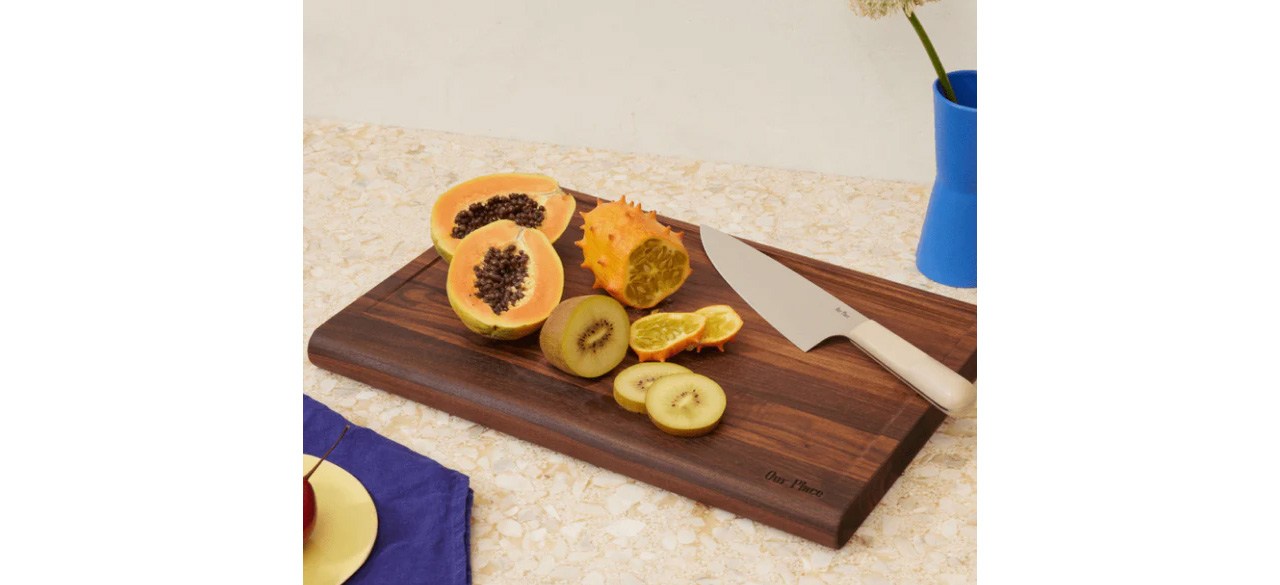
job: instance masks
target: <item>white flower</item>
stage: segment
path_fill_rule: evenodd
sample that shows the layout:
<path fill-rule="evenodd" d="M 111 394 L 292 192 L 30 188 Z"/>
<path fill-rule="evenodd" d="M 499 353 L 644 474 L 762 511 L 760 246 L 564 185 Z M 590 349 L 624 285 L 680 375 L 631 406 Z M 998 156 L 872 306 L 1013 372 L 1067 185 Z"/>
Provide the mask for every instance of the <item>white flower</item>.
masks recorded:
<path fill-rule="evenodd" d="M 934 2 L 938 0 L 849 0 L 850 7 L 857 15 L 876 19 L 891 14 L 912 13 L 915 6 L 919 6 L 929 2 Z"/>

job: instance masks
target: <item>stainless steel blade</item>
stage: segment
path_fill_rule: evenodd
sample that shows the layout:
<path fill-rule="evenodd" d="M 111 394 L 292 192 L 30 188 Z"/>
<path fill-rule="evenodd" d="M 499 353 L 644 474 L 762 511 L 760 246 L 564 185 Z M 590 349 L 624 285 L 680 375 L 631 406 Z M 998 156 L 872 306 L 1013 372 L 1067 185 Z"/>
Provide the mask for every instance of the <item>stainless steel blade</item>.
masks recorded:
<path fill-rule="evenodd" d="M 785 337 L 803 351 L 808 351 L 822 341 L 832 336 L 845 335 L 868 318 L 805 278 L 753 247 L 733 237 L 703 225 L 700 231 L 704 248 L 713 265 L 733 289 L 757 312 Z"/>

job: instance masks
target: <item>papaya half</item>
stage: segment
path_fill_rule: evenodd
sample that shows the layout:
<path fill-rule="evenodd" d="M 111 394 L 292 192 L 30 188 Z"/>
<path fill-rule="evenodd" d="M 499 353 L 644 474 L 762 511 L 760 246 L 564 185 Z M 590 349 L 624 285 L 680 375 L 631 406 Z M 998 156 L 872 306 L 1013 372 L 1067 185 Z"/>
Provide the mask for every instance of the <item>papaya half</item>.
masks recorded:
<path fill-rule="evenodd" d="M 447 262 L 451 262 L 462 239 L 479 228 L 498 220 L 510 220 L 523 227 L 534 228 L 543 233 L 553 243 L 561 236 L 569 224 L 576 206 L 576 200 L 560 188 L 556 180 L 548 176 L 536 174 L 504 173 L 477 177 L 454 186 L 438 197 L 433 207 L 430 224 L 432 242 L 440 256 Z"/>
<path fill-rule="evenodd" d="M 508 340 L 521 338 L 537 330 L 561 301 L 564 285 L 564 271 L 562 263 L 551 242 L 540 230 L 519 225 L 513 221 L 504 219 L 487 224 L 464 237 L 457 246 L 448 271 L 446 289 L 450 305 L 469 330 L 490 338 Z"/>

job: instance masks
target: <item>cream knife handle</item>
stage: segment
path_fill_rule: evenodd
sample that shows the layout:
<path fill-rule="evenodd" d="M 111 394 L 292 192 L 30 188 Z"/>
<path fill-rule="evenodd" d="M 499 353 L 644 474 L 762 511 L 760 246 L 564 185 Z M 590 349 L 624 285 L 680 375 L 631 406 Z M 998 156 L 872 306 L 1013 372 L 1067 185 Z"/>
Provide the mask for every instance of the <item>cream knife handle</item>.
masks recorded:
<path fill-rule="evenodd" d="M 867 320 L 854 328 L 848 336 L 857 346 L 879 363 L 897 376 L 945 413 L 952 416 L 966 413 L 976 401 L 976 388 L 972 383 L 897 335 L 873 320 Z"/>

